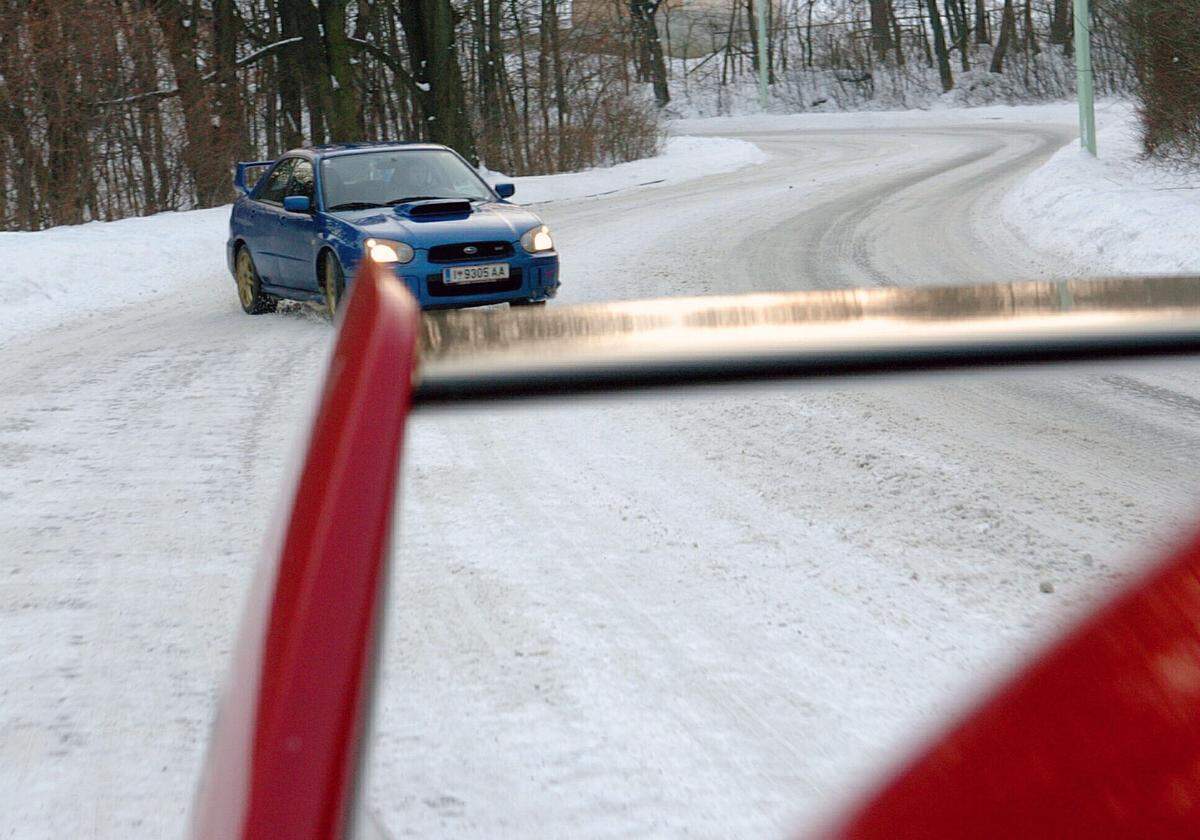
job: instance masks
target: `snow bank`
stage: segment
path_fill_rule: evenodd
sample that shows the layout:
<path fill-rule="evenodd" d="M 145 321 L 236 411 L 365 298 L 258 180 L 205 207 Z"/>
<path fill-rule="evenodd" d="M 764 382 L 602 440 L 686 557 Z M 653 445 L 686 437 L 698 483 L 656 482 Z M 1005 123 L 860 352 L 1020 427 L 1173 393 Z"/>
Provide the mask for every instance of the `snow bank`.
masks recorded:
<path fill-rule="evenodd" d="M 508 177 L 500 173 L 485 171 L 485 175 L 491 183 L 511 182 L 517 185 L 516 203 L 527 205 L 608 195 L 633 188 L 684 181 L 709 175 L 727 172 L 764 162 L 768 156 L 753 143 L 729 138 L 676 136 L 668 138 L 663 153 L 656 157 L 578 172 L 543 176 Z"/>
<path fill-rule="evenodd" d="M 0 262 L 6 275 L 6 305 L 0 308 L 0 347 L 13 337 L 114 308 L 146 301 L 196 281 L 197 273 L 222 277 L 229 206 L 204 210 L 162 213 L 147 217 L 60 227 L 37 232 L 0 232 Z"/>
<path fill-rule="evenodd" d="M 1095 160 L 1074 143 L 1058 152 L 1007 196 L 1002 205 L 1003 216 L 1038 249 L 1059 253 L 1075 262 L 1080 269 L 1091 273 L 1200 273 L 1200 173 L 1157 166 L 1141 160 L 1136 118 L 1128 105 L 1113 105 L 1097 115 L 1099 158 Z"/>
<path fill-rule="evenodd" d="M 818 130 L 919 128 L 940 125 L 984 125 L 995 122 L 1054 123 L 1075 119 L 1076 109 L 1074 103 L 1055 102 L 1032 105 L 994 105 L 964 108 L 942 104 L 930 109 L 847 111 L 783 114 L 757 114 L 679 119 L 672 122 L 672 129 L 678 133 L 701 132 L 741 132 L 795 130 Z"/>
<path fill-rule="evenodd" d="M 0 232 L 0 263 L 5 269 L 7 306 L 0 308 L 0 347 L 15 337 L 102 312 L 153 299 L 188 286 L 211 291 L 228 282 L 228 299 L 234 306 L 233 287 L 225 265 L 224 245 L 227 237 L 229 206 L 204 210 L 163 213 L 147 217 L 55 228 L 37 232 Z M 511 180 L 518 185 L 517 201 L 527 204 L 605 195 L 653 183 L 672 183 L 736 169 L 765 160 L 767 156 L 752 143 L 725 138 L 671 137 L 662 156 L 583 172 L 509 179 L 496 173 L 487 173 L 492 181 Z"/>
<path fill-rule="evenodd" d="M 1074 97 L 1075 71 L 1073 61 L 1064 58 L 1059 50 L 1043 52 L 1035 59 L 1036 67 L 1012 68 L 1002 75 L 989 72 L 990 46 L 979 58 L 974 69 L 964 73 L 955 68 L 953 90 L 943 93 L 938 70 L 911 63 L 902 69 L 880 65 L 870 72 L 842 69 L 805 69 L 781 74 L 769 90 L 767 108 L 762 107 L 756 78 L 745 75 L 725 85 L 712 73 L 688 77 L 690 68 L 679 62 L 676 79 L 672 82 L 670 112 L 680 118 L 753 115 L 765 113 L 824 113 L 956 108 L 1044 103 Z M 704 68 L 720 70 L 720 63 Z"/>

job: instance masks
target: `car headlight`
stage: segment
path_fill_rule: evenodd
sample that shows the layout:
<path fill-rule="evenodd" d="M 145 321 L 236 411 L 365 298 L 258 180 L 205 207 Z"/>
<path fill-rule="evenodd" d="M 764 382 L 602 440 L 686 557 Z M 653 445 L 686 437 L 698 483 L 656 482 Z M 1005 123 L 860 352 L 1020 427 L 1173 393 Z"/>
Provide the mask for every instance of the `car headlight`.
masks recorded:
<path fill-rule="evenodd" d="M 554 243 L 549 229 L 545 224 L 531 229 L 522 235 L 520 242 L 522 246 L 527 252 L 535 254 L 554 250 Z"/>
<path fill-rule="evenodd" d="M 376 239 L 368 239 L 363 243 L 367 254 L 376 263 L 393 263 L 404 264 L 410 262 L 414 256 L 414 251 L 411 246 L 401 242 Z"/>

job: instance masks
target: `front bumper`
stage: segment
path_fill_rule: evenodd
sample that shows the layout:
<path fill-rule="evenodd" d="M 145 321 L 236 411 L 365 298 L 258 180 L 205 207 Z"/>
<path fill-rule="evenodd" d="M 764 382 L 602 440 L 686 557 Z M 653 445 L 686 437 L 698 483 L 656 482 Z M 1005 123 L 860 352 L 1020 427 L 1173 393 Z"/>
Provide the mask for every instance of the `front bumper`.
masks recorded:
<path fill-rule="evenodd" d="M 507 262 L 510 267 L 510 280 L 474 284 L 446 285 L 441 280 L 444 268 L 453 264 L 428 262 L 424 252 L 420 252 L 414 261 L 396 268 L 396 274 L 405 284 L 423 309 L 459 308 L 495 304 L 518 300 L 540 301 L 554 297 L 560 284 L 558 255 L 554 252 L 544 255 L 516 255 L 505 259 L 479 262 Z"/>

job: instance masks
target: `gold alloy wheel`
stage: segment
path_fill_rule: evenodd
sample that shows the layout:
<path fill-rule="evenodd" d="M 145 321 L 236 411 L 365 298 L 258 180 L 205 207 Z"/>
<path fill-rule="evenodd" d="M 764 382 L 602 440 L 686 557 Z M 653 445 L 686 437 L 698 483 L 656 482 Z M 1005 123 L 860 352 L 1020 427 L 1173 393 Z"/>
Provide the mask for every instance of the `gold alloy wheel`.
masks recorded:
<path fill-rule="evenodd" d="M 253 307 L 255 292 L 255 280 L 253 262 L 248 252 L 243 248 L 238 254 L 236 268 L 236 280 L 239 298 L 244 309 L 248 311 Z"/>

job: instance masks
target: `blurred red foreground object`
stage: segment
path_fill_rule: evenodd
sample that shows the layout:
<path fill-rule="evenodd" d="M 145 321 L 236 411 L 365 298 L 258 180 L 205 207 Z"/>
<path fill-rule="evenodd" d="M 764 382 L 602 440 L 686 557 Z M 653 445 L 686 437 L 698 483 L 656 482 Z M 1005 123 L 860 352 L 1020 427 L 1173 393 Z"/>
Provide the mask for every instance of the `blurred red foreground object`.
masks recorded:
<path fill-rule="evenodd" d="M 193 836 L 207 840 L 333 838 L 344 836 L 352 806 L 363 732 L 370 708 L 371 679 L 381 598 L 386 589 L 389 538 L 403 432 L 410 404 L 419 309 L 409 294 L 376 266 L 368 264 L 356 279 L 346 310 L 277 562 L 258 583 L 265 598 L 253 599 L 240 635 L 233 675 L 223 699 L 193 817 Z"/>
<path fill-rule="evenodd" d="M 1037 660 L 895 778 L 855 816 L 827 836 L 839 838 L 1180 838 L 1200 836 L 1200 542 L 1197 538 L 1126 595 L 1107 606 Z"/>

